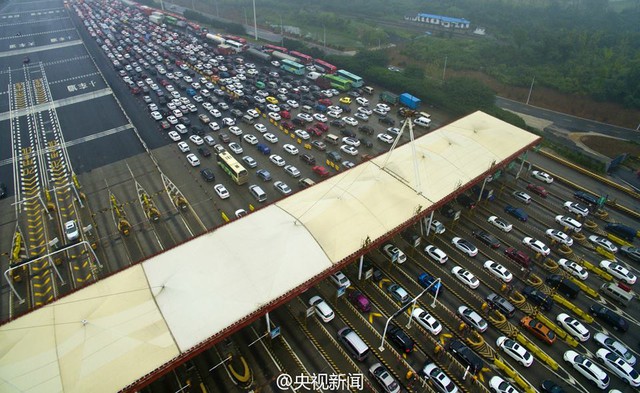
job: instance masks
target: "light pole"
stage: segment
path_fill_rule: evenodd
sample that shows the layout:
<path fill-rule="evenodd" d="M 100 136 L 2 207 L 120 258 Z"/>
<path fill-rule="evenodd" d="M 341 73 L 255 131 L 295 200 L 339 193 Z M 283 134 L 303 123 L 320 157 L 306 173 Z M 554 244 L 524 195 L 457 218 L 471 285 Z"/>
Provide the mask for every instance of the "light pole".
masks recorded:
<path fill-rule="evenodd" d="M 433 282 L 426 287 L 412 302 L 412 305 L 408 323 L 407 322 L 406 328 L 408 329 L 410 328 L 412 319 L 413 319 L 412 314 L 418 299 L 423 294 L 427 291 L 434 285 L 441 282 L 441 278 L 439 278 Z M 431 308 L 435 308 L 437 297 L 439 293 L 440 284 L 436 288 L 436 292 L 434 298 L 434 299 L 431 305 Z"/>
<path fill-rule="evenodd" d="M 442 78 L 444 82 L 445 79 L 446 70 L 447 64 L 448 56 L 445 56 L 445 59 L 443 69 L 443 74 Z"/>
<path fill-rule="evenodd" d="M 257 42 L 258 39 L 257 22 L 256 8 L 255 4 L 255 0 L 253 0 L 253 4 L 254 22 L 254 38 Z"/>
<path fill-rule="evenodd" d="M 384 344 L 389 323 L 392 319 L 406 310 L 410 307 L 412 307 L 412 311 L 419 298 L 435 284 L 441 282 L 441 278 L 437 278 L 435 281 L 430 284 L 419 294 L 409 303 L 403 306 L 387 319 L 382 336 L 382 340 L 379 349 L 380 353 L 384 351 Z M 438 287 L 433 301 L 431 306 L 434 307 L 439 291 L 439 287 Z M 411 320 L 412 316 L 409 316 L 410 320 Z"/>
<path fill-rule="evenodd" d="M 527 106 L 529 103 L 530 99 L 535 80 L 535 76 L 534 76 L 531 83 L 530 88 L 527 99 L 526 104 Z"/>

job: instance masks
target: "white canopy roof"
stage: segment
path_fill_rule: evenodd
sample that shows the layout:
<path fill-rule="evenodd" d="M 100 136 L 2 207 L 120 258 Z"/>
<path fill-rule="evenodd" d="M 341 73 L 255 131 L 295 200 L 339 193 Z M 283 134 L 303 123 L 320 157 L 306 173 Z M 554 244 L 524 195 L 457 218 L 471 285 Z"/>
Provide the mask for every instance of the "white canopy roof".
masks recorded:
<path fill-rule="evenodd" d="M 365 239 L 376 240 L 467 183 L 486 174 L 495 165 L 499 165 L 538 141 L 538 137 L 479 111 L 419 138 L 414 145 L 416 161 L 410 145 L 399 146 L 389 157 L 385 154 L 276 203 L 54 302 L 0 327 L 0 392 L 109 392 L 121 389 L 185 352 L 258 311 L 266 311 L 278 300 L 361 249 Z"/>

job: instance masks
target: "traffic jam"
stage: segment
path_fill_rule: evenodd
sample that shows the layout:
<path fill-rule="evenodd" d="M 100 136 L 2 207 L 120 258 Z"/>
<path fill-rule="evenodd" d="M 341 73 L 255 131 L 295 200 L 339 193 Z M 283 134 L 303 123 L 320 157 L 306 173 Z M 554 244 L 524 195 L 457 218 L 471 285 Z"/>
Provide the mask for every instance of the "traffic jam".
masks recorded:
<path fill-rule="evenodd" d="M 246 389 L 269 385 L 277 375 L 317 375 L 360 376 L 344 390 L 465 392 L 576 391 L 608 390 L 631 391 L 640 385 L 640 376 L 635 369 L 639 338 L 635 288 L 640 251 L 632 245 L 637 241 L 637 219 L 606 206 L 606 198 L 586 189 L 576 189 L 545 168 L 522 169 L 524 163 L 518 161 L 460 194 L 420 222 L 382 242 L 378 248 L 270 315 L 282 329 L 270 345 L 256 344 L 264 327 L 257 323 L 249 327 L 254 332 L 235 335 L 174 371 L 175 378 L 164 378 L 148 386 L 149 391 L 179 389 L 184 381 L 197 381 L 205 391 L 228 391 L 233 385 Z M 144 102 L 154 123 L 190 167 L 196 168 L 222 201 L 243 192 L 228 213 L 229 219 L 242 218 L 254 203 L 271 202 L 390 149 L 404 118 L 387 102 L 375 102 L 364 87 L 342 91 L 322 88 L 302 74 L 293 73 L 276 59 L 244 58 L 243 50 L 222 54 L 191 26 L 165 26 L 149 21 L 149 15 L 132 6 L 87 1 L 73 5 L 85 26 L 130 92 Z M 428 133 L 431 121 L 425 123 L 414 128 L 419 132 Z M 251 370 L 244 374 L 229 371 L 234 366 Z M 281 390 L 295 387 L 277 378 Z"/>

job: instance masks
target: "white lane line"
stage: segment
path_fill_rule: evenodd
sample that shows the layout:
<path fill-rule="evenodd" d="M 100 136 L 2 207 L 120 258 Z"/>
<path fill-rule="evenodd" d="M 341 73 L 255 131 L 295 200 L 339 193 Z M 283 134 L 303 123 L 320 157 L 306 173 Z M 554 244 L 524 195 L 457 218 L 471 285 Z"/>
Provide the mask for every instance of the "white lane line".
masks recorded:
<path fill-rule="evenodd" d="M 126 124 L 124 125 L 107 130 L 69 141 L 67 141 L 63 144 L 64 148 L 76 145 L 111 135 L 131 129 L 133 129 L 133 124 Z M 0 160 L 0 167 L 12 164 L 13 160 L 12 158 L 7 158 L 9 159 Z M 49 149 L 56 150 L 60 149 L 60 145 L 56 145 L 55 147 L 45 149 L 47 152 Z"/>
<path fill-rule="evenodd" d="M 74 40 L 70 41 L 67 41 L 63 43 L 52 44 L 48 45 L 36 46 L 22 49 L 18 49 L 0 52 L 0 57 L 6 57 L 26 54 L 43 51 L 51 50 L 66 47 L 78 45 L 82 44 L 82 40 Z"/>
<path fill-rule="evenodd" d="M 77 103 L 82 102 L 112 94 L 112 90 L 108 88 L 90 92 L 89 92 L 71 97 L 53 101 L 53 107 L 56 108 Z M 34 113 L 35 112 L 45 111 L 51 109 L 51 103 L 48 102 L 36 105 L 32 108 Z M 24 116 L 30 113 L 32 113 L 25 108 L 16 110 L 10 114 L 14 117 Z M 10 112 L 0 113 L 0 121 L 9 119 Z"/>
<path fill-rule="evenodd" d="M 71 18 L 67 16 L 65 17 L 53 18 L 36 20 L 23 22 L 19 23 L 6 23 L 0 24 L 0 27 L 19 26 L 19 25 L 32 24 L 47 22 L 51 21 L 66 20 Z"/>
<path fill-rule="evenodd" d="M 29 34 L 23 34 L 19 36 L 12 36 L 0 37 L 0 41 L 3 40 L 11 39 L 28 37 L 44 35 L 51 34 L 59 33 L 60 32 L 74 31 L 77 29 L 73 28 L 66 28 L 68 29 L 63 29 L 48 31 Z"/>

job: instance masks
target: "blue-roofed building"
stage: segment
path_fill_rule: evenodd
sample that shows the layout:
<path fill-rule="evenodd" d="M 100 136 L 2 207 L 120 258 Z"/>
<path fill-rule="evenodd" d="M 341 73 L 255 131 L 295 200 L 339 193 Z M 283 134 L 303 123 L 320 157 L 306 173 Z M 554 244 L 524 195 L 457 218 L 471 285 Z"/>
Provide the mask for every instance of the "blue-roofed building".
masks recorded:
<path fill-rule="evenodd" d="M 469 29 L 470 27 L 470 21 L 463 18 L 457 18 L 439 15 L 421 13 L 416 16 L 417 17 L 409 18 L 414 21 L 436 25 L 446 28 Z"/>

